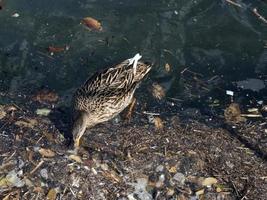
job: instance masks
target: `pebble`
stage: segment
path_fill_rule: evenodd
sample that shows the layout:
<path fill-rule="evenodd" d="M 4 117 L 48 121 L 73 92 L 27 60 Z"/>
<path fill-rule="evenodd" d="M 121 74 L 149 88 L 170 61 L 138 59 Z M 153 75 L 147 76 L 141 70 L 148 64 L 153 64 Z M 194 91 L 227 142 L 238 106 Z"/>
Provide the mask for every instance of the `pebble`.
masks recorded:
<path fill-rule="evenodd" d="M 179 173 L 176 173 L 173 177 L 171 182 L 175 185 L 175 184 L 179 184 L 177 185 L 183 186 L 185 181 L 185 177 L 184 174 L 177 172 Z"/>
<path fill-rule="evenodd" d="M 164 168 L 164 166 L 163 165 L 159 165 L 158 167 L 157 165 L 156 172 L 162 172 Z"/>
<path fill-rule="evenodd" d="M 41 169 L 40 172 L 41 177 L 45 179 L 48 179 L 48 173 L 47 169 L 43 168 L 45 169 Z"/>

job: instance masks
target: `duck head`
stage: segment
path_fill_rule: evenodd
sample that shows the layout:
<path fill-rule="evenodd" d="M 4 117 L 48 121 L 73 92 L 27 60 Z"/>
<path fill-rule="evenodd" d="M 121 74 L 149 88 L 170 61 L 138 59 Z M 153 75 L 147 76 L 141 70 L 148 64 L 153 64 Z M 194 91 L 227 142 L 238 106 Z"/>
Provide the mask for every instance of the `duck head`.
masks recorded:
<path fill-rule="evenodd" d="M 88 114 L 85 112 L 81 111 L 79 112 L 75 112 L 74 117 L 73 125 L 72 130 L 72 134 L 74 142 L 74 145 L 75 149 L 79 148 L 80 144 L 80 140 L 83 135 L 85 132 L 88 125 Z"/>

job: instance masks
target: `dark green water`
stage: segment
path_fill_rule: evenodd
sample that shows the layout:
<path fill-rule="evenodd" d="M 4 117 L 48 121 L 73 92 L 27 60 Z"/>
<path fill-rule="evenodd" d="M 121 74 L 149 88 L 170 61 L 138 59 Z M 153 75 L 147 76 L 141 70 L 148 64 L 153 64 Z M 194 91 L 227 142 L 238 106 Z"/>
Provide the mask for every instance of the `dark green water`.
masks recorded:
<path fill-rule="evenodd" d="M 82 83 L 90 75 L 97 70 L 119 62 L 140 52 L 145 59 L 155 62 L 154 68 L 150 76 L 150 80 L 161 80 L 167 89 L 179 87 L 180 72 L 186 67 L 195 72 L 201 72 L 204 76 L 211 77 L 215 75 L 222 75 L 226 80 L 235 81 L 251 78 L 265 77 L 267 70 L 267 44 L 267 24 L 258 19 L 251 10 L 256 7 L 260 13 L 267 18 L 267 2 L 262 0 L 248 1 L 236 1 L 243 7 L 240 8 L 230 4 L 223 0 L 128 0 L 121 1 L 111 0 L 71 0 L 67 1 L 63 0 L 4 0 L 0 15 L 0 83 L 1 91 L 8 91 L 14 93 L 24 91 L 28 92 L 44 86 L 54 90 L 61 94 L 67 93 Z M 102 23 L 103 32 L 90 31 L 80 24 L 82 18 L 88 16 L 94 17 Z M 49 46 L 61 46 L 69 45 L 70 49 L 64 52 L 56 53 L 52 56 L 45 50 Z M 169 63 L 171 67 L 171 73 L 167 73 L 164 68 L 165 63 Z M 180 91 L 168 91 L 174 96 Z M 13 13 L 18 13 L 20 17 L 12 17 Z"/>

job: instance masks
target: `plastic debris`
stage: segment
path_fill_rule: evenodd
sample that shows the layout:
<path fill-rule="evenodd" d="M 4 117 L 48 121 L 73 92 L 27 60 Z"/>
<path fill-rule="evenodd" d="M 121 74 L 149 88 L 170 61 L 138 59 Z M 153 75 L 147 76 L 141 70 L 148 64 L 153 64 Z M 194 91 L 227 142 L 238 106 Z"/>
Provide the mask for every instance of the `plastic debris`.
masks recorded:
<path fill-rule="evenodd" d="M 226 94 L 230 96 L 234 96 L 234 92 L 230 90 L 226 90 Z"/>
<path fill-rule="evenodd" d="M 36 112 L 37 115 L 46 116 L 48 116 L 51 112 L 51 110 L 47 108 L 43 108 L 41 109 L 37 109 Z"/>

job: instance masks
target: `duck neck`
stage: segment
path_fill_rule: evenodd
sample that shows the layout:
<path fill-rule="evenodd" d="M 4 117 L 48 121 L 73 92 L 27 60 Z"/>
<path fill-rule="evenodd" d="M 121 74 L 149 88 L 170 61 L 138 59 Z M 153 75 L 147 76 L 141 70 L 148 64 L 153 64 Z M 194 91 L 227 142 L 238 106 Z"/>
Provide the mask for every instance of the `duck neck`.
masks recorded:
<path fill-rule="evenodd" d="M 87 117 L 86 113 L 82 112 L 81 114 L 80 112 L 74 122 L 72 132 L 73 137 L 74 141 L 74 145 L 79 147 L 80 139 L 83 135 L 84 134 L 87 127 Z"/>

